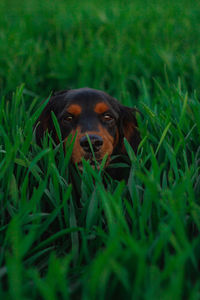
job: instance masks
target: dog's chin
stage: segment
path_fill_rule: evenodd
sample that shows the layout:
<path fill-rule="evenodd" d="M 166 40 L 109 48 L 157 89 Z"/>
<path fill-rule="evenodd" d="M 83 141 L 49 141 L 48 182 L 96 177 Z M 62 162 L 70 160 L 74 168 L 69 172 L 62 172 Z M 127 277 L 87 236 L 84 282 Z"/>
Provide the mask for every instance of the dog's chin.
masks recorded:
<path fill-rule="evenodd" d="M 102 160 L 95 161 L 91 159 L 87 159 L 87 163 L 88 161 L 89 163 L 92 168 L 92 169 L 96 170 L 100 170 L 100 167 Z M 82 173 L 83 169 L 83 165 L 82 161 L 80 162 L 79 163 L 78 161 L 77 166 L 80 172 L 81 171 Z"/>
<path fill-rule="evenodd" d="M 99 171 L 101 167 L 102 162 L 104 157 L 103 157 L 98 153 L 96 153 L 95 157 L 95 161 L 92 155 L 84 155 L 82 158 L 89 163 L 92 168 L 92 169 L 97 170 Z M 81 160 L 75 163 L 75 164 L 77 168 L 78 168 L 80 172 L 82 172 L 84 168 L 83 165 L 83 161 Z M 103 167 L 105 169 L 109 164 L 111 158 L 109 154 L 108 156 L 105 163 Z"/>

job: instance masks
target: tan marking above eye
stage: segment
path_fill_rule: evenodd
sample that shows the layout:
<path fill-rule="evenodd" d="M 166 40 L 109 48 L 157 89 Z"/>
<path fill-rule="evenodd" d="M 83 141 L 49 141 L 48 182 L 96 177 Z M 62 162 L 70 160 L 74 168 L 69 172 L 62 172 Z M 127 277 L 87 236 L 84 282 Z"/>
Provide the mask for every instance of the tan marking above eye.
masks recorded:
<path fill-rule="evenodd" d="M 75 116 L 81 115 L 80 114 L 82 110 L 81 106 L 76 104 L 74 104 L 70 105 L 67 109 L 67 112 Z"/>
<path fill-rule="evenodd" d="M 100 102 L 96 104 L 94 110 L 96 113 L 101 114 L 106 112 L 109 108 L 107 104 L 103 102 Z"/>

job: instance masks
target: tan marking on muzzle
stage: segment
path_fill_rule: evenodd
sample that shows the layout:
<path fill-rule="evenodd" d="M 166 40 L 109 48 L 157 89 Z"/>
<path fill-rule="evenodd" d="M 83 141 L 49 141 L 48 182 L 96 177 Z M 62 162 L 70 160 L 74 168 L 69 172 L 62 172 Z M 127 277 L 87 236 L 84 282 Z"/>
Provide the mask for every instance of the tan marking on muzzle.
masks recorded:
<path fill-rule="evenodd" d="M 103 158 L 107 153 L 108 156 L 106 164 L 106 167 L 109 163 L 111 154 L 112 154 L 115 145 L 115 141 L 113 137 L 109 134 L 107 130 L 100 125 L 98 127 L 99 131 L 89 131 L 82 133 L 81 130 L 80 126 L 75 130 L 72 131 L 72 141 L 74 137 L 76 133 L 77 133 L 73 148 L 72 155 L 71 159 L 74 164 L 76 163 L 80 163 L 82 158 L 86 158 L 87 160 L 88 154 L 88 153 L 84 151 L 80 144 L 80 139 L 87 134 L 90 135 L 96 135 L 100 136 L 103 140 L 103 142 L 102 146 L 98 152 L 95 152 L 96 159 L 101 162 Z"/>

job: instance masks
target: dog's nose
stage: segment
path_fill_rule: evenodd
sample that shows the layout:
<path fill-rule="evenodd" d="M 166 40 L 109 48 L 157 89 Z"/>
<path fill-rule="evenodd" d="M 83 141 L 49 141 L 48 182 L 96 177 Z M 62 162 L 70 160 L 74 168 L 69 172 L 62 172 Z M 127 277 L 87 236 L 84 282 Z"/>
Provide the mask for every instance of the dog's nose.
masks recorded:
<path fill-rule="evenodd" d="M 85 152 L 92 152 L 89 144 L 88 138 L 88 136 L 91 142 L 92 146 L 94 152 L 98 152 L 103 144 L 103 140 L 100 136 L 96 135 L 93 135 L 91 134 L 87 136 L 83 136 L 80 140 L 80 144 L 82 148 L 83 148 Z"/>

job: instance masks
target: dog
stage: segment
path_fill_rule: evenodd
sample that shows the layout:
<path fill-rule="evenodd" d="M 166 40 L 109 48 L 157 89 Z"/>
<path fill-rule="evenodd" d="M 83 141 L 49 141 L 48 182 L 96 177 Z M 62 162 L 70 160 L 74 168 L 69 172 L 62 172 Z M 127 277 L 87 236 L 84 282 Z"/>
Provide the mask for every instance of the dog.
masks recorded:
<path fill-rule="evenodd" d="M 59 124 L 64 148 L 69 136 L 75 137 L 71 160 L 81 171 L 83 167 L 82 162 L 82 158 L 89 161 L 90 165 L 94 166 L 94 155 L 96 160 L 100 165 L 106 154 L 107 158 L 104 168 L 108 167 L 111 160 L 111 156 L 115 155 L 126 154 L 124 143 L 124 138 L 126 138 L 133 149 L 137 154 L 137 149 L 140 142 L 140 136 L 135 115 L 136 109 L 130 108 L 121 104 L 107 93 L 103 91 L 90 88 L 80 88 L 55 92 L 52 96 L 36 122 L 35 131 L 37 144 L 41 146 L 44 133 L 48 131 L 57 145 L 60 142 L 58 138 L 52 117 L 52 111 L 55 115 Z"/>

